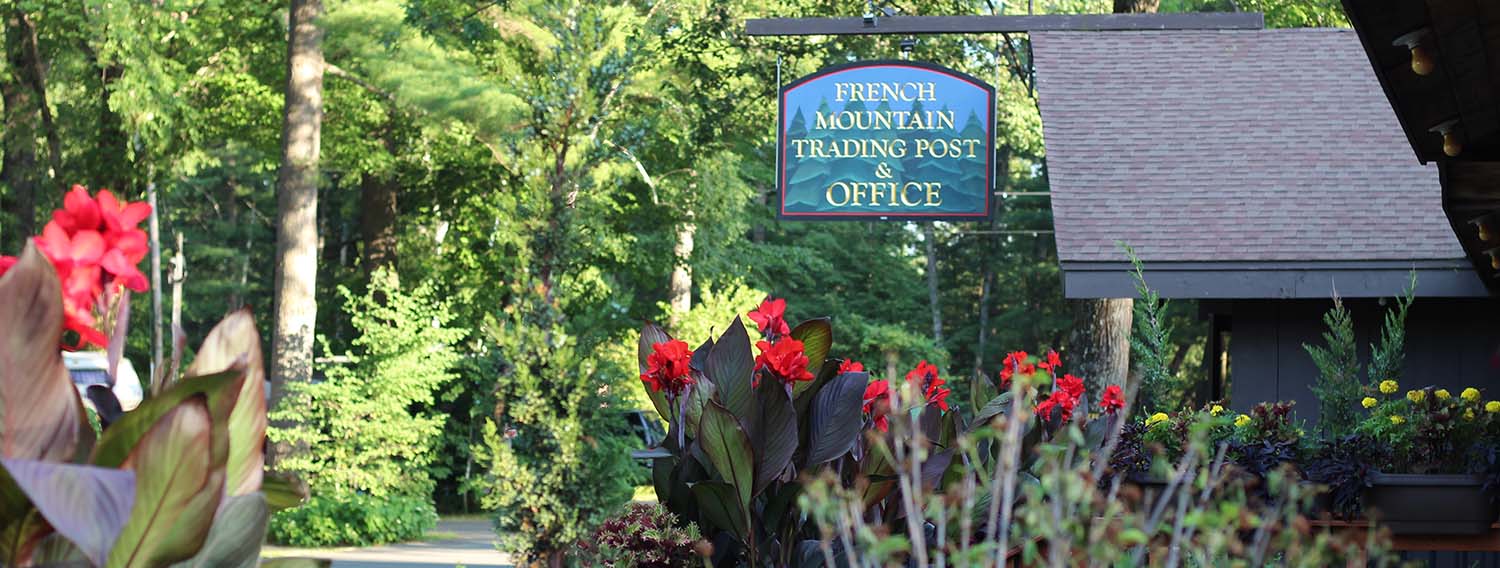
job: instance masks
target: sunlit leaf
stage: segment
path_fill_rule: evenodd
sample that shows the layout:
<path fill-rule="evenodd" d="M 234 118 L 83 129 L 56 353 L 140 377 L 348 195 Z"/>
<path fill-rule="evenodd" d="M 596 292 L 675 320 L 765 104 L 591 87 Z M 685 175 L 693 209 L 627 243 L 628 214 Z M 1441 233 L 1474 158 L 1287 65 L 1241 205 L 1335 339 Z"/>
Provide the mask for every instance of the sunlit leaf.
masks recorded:
<path fill-rule="evenodd" d="M 130 515 L 109 555 L 107 565 L 114 568 L 156 567 L 190 558 L 203 546 L 223 494 L 226 452 L 213 452 L 214 430 L 223 428 L 214 426 L 204 394 L 197 394 L 183 401 L 164 415 L 141 439 L 122 465 L 136 473 L 135 500 Z"/>
<path fill-rule="evenodd" d="M 229 495 L 243 495 L 260 490 L 264 467 L 264 443 L 267 424 L 265 390 L 265 373 L 259 333 L 248 308 L 243 308 L 227 316 L 213 328 L 203 342 L 185 373 L 188 379 L 216 374 L 235 368 L 243 368 L 245 375 L 228 421 L 229 452 L 227 462 L 227 483 L 226 490 Z"/>
<path fill-rule="evenodd" d="M 82 404 L 62 359 L 59 348 L 63 332 L 62 293 L 55 269 L 30 242 L 16 264 L 0 277 L 0 342 L 0 419 L 0 457 L 60 462 L 74 459 L 81 430 L 88 428 Z"/>

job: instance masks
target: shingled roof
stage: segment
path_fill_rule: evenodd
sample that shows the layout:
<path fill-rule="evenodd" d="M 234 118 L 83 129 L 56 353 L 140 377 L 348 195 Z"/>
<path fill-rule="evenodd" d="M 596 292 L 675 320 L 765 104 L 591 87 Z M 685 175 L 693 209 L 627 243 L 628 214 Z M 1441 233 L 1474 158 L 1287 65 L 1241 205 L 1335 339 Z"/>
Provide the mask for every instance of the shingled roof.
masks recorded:
<path fill-rule="evenodd" d="M 1464 256 L 1442 212 L 1437 170 L 1417 163 L 1354 32 L 1346 30 L 1297 29 L 1241 31 L 1054 32 L 1032 34 L 1058 251 L 1066 272 L 1070 264 L 1123 261 L 1117 242 L 1129 243 L 1150 263 L 1286 263 L 1442 261 L 1443 267 Z"/>

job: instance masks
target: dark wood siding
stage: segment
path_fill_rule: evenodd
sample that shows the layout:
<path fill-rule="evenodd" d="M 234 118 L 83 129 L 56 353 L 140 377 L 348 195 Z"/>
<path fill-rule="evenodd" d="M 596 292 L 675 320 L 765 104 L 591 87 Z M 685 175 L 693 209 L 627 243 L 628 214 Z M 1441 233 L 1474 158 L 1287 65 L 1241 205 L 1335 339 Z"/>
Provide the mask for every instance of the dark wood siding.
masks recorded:
<path fill-rule="evenodd" d="M 1323 314 L 1333 306 L 1331 300 L 1249 300 L 1230 303 L 1234 323 L 1230 346 L 1232 369 L 1229 379 L 1231 408 L 1244 411 L 1260 401 L 1296 400 L 1299 416 L 1314 424 L 1320 406 L 1309 387 L 1317 378 L 1317 370 L 1303 344 L 1322 345 Z M 1494 365 L 1500 345 L 1500 301 L 1488 299 L 1419 298 L 1412 307 L 1408 320 L 1403 389 L 1434 385 L 1452 390 L 1456 396 L 1463 387 L 1476 386 L 1485 391 L 1486 399 L 1500 399 L 1500 369 Z M 1361 363 L 1368 363 L 1371 342 L 1378 338 L 1386 309 L 1375 299 L 1353 299 L 1345 301 L 1353 315 Z"/>

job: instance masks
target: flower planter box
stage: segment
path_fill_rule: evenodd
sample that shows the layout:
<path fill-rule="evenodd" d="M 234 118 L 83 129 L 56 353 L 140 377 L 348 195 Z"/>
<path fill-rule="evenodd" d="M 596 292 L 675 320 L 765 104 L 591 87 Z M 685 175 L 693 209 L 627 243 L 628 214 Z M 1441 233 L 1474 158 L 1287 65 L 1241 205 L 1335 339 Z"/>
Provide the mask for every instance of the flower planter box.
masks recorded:
<path fill-rule="evenodd" d="M 1492 493 L 1484 490 L 1483 476 L 1466 475 L 1389 474 L 1374 473 L 1371 478 L 1372 486 L 1365 490 L 1362 503 L 1366 516 L 1375 516 L 1379 524 L 1389 528 L 1395 534 L 1471 535 L 1486 532 L 1500 515 L 1500 509 L 1492 498 Z"/>

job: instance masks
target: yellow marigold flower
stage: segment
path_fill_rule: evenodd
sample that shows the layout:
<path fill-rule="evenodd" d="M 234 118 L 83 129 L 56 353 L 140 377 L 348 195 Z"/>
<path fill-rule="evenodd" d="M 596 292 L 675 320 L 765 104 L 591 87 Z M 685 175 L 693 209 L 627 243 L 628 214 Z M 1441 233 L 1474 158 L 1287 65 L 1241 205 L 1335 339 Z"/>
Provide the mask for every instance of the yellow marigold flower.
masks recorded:
<path fill-rule="evenodd" d="M 1379 385 L 1380 392 L 1384 394 L 1393 394 L 1397 392 L 1399 388 L 1399 386 L 1397 382 L 1393 380 L 1384 380 Z"/>
<path fill-rule="evenodd" d="M 1376 399 L 1372 397 L 1365 397 L 1361 402 L 1362 406 L 1367 409 L 1375 407 L 1379 403 Z"/>
<path fill-rule="evenodd" d="M 1493 413 L 1500 413 L 1500 401 L 1490 401 L 1486 403 L 1485 408 L 1486 412 Z"/>
<path fill-rule="evenodd" d="M 1246 427 L 1251 423 L 1251 419 L 1248 415 L 1240 414 L 1235 419 L 1233 424 L 1237 427 Z"/>
<path fill-rule="evenodd" d="M 1451 397 L 1450 393 L 1445 389 L 1439 389 L 1434 392 L 1434 395 L 1440 400 L 1445 401 L 1450 399 Z"/>
<path fill-rule="evenodd" d="M 1462 400 L 1472 403 L 1478 401 L 1481 395 L 1480 391 L 1477 388 L 1469 387 L 1462 391 L 1461 396 Z"/>
<path fill-rule="evenodd" d="M 1218 416 L 1224 414 L 1224 409 L 1221 405 L 1215 404 L 1210 409 L 1210 414 L 1214 416 Z"/>
<path fill-rule="evenodd" d="M 1410 401 L 1414 403 L 1421 403 L 1425 398 L 1425 391 L 1417 390 L 1411 390 L 1406 393 L 1406 398 Z"/>
<path fill-rule="evenodd" d="M 1396 425 L 1403 424 L 1405 421 L 1403 417 L 1394 415 L 1389 417 L 1391 423 Z"/>
<path fill-rule="evenodd" d="M 1466 409 L 1463 415 L 1464 420 L 1469 421 L 1473 421 L 1475 418 L 1475 414 L 1474 409 L 1470 408 Z"/>
<path fill-rule="evenodd" d="M 1147 427 L 1151 427 L 1159 423 L 1165 422 L 1169 419 L 1168 415 L 1162 412 L 1158 412 L 1148 417 L 1145 423 Z"/>

